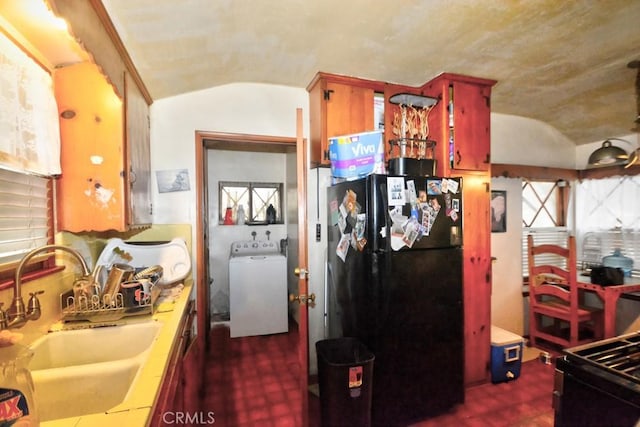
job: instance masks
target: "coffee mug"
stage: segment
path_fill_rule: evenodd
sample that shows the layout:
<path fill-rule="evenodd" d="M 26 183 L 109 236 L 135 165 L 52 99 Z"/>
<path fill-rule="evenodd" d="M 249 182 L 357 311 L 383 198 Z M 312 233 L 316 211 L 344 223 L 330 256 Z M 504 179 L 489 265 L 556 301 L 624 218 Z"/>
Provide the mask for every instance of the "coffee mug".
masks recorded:
<path fill-rule="evenodd" d="M 150 304 L 151 292 L 150 290 L 151 286 L 149 281 L 144 279 L 130 281 L 123 282 L 120 287 L 120 293 L 122 294 L 125 307 L 136 307 Z"/>

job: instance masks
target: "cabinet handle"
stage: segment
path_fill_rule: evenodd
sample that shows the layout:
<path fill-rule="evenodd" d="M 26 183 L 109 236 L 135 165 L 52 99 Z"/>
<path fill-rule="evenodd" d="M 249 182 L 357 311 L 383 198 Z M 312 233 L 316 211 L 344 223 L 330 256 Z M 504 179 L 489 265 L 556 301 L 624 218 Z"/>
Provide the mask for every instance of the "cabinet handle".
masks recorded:
<path fill-rule="evenodd" d="M 459 150 L 456 150 L 457 162 L 458 166 L 461 162 L 461 155 Z"/>
<path fill-rule="evenodd" d="M 130 184 L 134 184 L 137 180 L 137 176 L 134 170 L 130 170 Z"/>

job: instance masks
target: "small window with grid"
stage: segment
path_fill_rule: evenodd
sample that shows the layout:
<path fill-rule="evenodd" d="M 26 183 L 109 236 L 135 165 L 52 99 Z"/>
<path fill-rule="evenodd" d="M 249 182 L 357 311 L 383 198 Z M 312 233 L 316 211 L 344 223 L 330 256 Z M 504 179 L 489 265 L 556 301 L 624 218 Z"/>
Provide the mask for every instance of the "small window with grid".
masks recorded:
<path fill-rule="evenodd" d="M 527 236 L 532 233 L 535 245 L 546 244 L 553 244 L 561 246 L 566 246 L 567 239 L 569 232 L 567 228 L 567 216 L 570 187 L 569 183 L 563 180 L 555 181 L 538 181 L 523 179 L 522 192 L 522 218 L 523 222 L 522 245 L 523 249 L 522 264 L 523 277 L 528 278 Z M 543 261 L 554 264 L 556 260 L 547 259 Z"/>
<path fill-rule="evenodd" d="M 240 205 L 245 214 L 245 223 L 250 224 L 266 224 L 268 221 L 267 211 L 270 210 L 268 206 L 273 206 L 275 213 L 275 223 L 283 223 L 282 208 L 282 203 L 283 183 L 232 182 L 219 181 L 219 224 L 224 224 L 227 212 L 231 212 L 232 216 L 232 220 L 235 225 L 238 221 L 237 214 Z"/>

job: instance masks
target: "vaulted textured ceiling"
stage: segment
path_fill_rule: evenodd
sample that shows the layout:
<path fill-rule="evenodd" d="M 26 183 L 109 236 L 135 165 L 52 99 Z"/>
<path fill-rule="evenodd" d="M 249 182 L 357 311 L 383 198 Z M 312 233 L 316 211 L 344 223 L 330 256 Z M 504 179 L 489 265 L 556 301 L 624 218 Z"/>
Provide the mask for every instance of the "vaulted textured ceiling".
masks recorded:
<path fill-rule="evenodd" d="M 101 0 L 152 97 L 158 99 L 234 82 L 260 82 L 305 88 L 318 71 L 417 86 L 445 71 L 498 80 L 492 94 L 492 111 L 523 116 L 547 122 L 578 144 L 629 134 L 637 115 L 634 84 L 637 70 L 626 67 L 630 61 L 640 59 L 640 1 L 634 0 L 484 0 L 277 0 Z"/>

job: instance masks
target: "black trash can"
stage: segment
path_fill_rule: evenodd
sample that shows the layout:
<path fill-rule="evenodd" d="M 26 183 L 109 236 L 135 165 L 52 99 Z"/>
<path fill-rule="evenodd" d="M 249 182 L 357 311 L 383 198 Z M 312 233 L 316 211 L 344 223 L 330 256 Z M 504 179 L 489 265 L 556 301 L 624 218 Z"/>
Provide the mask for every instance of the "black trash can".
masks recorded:
<path fill-rule="evenodd" d="M 316 348 L 318 364 L 318 375 L 322 426 L 326 427 L 343 426 L 371 426 L 371 405 L 374 355 L 360 342 L 354 338 L 338 338 L 324 340 L 316 342 Z"/>

